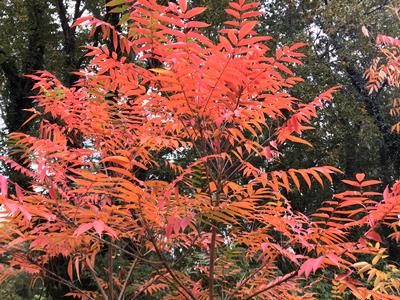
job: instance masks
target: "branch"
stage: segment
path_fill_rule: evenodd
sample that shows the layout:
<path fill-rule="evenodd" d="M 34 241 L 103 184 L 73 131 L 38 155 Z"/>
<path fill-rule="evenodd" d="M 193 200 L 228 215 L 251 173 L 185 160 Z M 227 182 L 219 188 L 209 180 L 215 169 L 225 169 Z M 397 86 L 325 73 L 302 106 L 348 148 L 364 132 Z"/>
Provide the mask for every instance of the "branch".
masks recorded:
<path fill-rule="evenodd" d="M 149 260 L 142 257 L 141 256 L 134 253 L 121 247 L 116 244 L 101 237 L 96 234 L 95 234 L 88 231 L 84 234 L 87 234 L 96 239 L 108 245 L 110 245 L 124 253 L 140 260 L 147 263 L 152 266 L 154 264 L 163 264 L 163 262 L 159 261 Z M 56 211 L 55 214 L 63 220 L 72 226 L 76 228 L 78 227 L 76 224 L 67 217 L 60 211 Z"/>
<path fill-rule="evenodd" d="M 42 267 L 43 271 L 51 275 L 51 276 L 47 275 L 45 274 L 43 275 L 51 279 L 57 281 L 83 294 L 90 300 L 96 300 L 84 291 L 79 288 L 70 282 L 69 282 L 51 271 Z M 55 277 L 50 277 L 53 276 Z"/>
<path fill-rule="evenodd" d="M 181 294 L 187 298 L 188 298 L 187 295 L 189 295 L 189 298 L 195 300 L 196 300 L 196 298 L 192 293 L 176 276 L 173 271 L 168 264 L 165 258 L 159 249 L 153 237 L 151 237 L 150 240 L 152 244 L 155 249 L 157 255 L 158 255 L 164 266 L 167 270 L 169 274 L 170 274 L 172 278 L 178 285 L 180 287 L 188 294 L 186 295 L 181 291 L 178 289 L 177 289 Z"/>
<path fill-rule="evenodd" d="M 129 280 L 134 269 L 137 263 L 138 259 L 139 258 L 136 258 L 131 265 L 131 266 L 125 280 L 122 288 L 118 297 L 118 300 L 123 300 L 124 294 L 128 284 Z"/>
<path fill-rule="evenodd" d="M 130 300 L 135 300 L 148 288 L 160 277 L 162 276 L 158 275 L 157 276 L 151 279 L 143 286 L 142 287 L 141 289 L 134 294 Z M 122 300 L 122 298 L 120 299 Z"/>
<path fill-rule="evenodd" d="M 68 13 L 65 5 L 63 0 L 57 0 L 57 10 L 61 25 L 63 33 L 63 50 L 65 54 L 65 58 L 64 62 L 65 66 L 68 71 L 72 71 L 81 66 L 77 65 L 76 52 L 76 39 L 75 35 L 76 27 L 71 27 L 69 23 Z M 76 0 L 75 4 L 74 19 L 71 21 L 75 21 L 84 11 L 79 10 L 81 4 L 81 0 Z M 66 76 L 66 80 L 68 85 L 72 86 L 77 80 L 77 75 L 68 72 Z"/>
<path fill-rule="evenodd" d="M 248 300 L 253 299 L 257 296 L 273 288 L 294 277 L 298 272 L 298 270 L 295 270 L 283 276 L 279 277 L 274 281 L 270 282 L 265 288 L 258 291 L 252 294 L 245 298 L 244 299 L 244 300 Z"/>
<path fill-rule="evenodd" d="M 102 286 L 100 280 L 96 274 L 94 270 L 90 264 L 87 264 L 88 268 L 89 268 L 90 272 L 95 280 L 98 287 L 101 293 L 104 298 L 104 300 L 108 300 L 109 299 Z"/>
<path fill-rule="evenodd" d="M 158 247 L 156 242 L 149 230 L 150 227 L 147 225 L 146 221 L 141 218 L 140 218 L 146 233 L 149 237 L 148 238 L 152 244 L 155 250 L 157 255 L 166 269 L 167 271 L 178 286 L 182 288 L 187 294 L 186 296 L 179 288 L 175 289 L 180 293 L 186 298 L 193 299 L 191 300 L 196 300 L 196 298 L 192 293 L 176 276 L 171 268 L 168 264 L 165 258 Z M 140 208 L 140 212 L 141 210 L 141 202 L 139 206 Z"/>
<path fill-rule="evenodd" d="M 54 273 L 48 270 L 43 268 L 43 270 L 45 273 L 49 273 L 51 276 L 45 274 L 43 275 L 49 279 L 50 279 L 65 285 L 83 294 L 87 297 L 88 300 L 96 300 L 84 291 L 80 289 L 66 280 Z M 52 277 L 53 276 L 55 277 Z"/>
<path fill-rule="evenodd" d="M 210 251 L 210 256 L 209 277 L 209 287 L 208 285 L 209 293 L 209 300 L 213 300 L 214 298 L 214 271 L 216 256 L 216 241 L 217 229 L 217 225 L 216 221 L 213 221 L 212 224 L 211 234 Z M 218 175 L 217 187 L 215 201 L 213 201 L 213 195 L 210 195 L 211 203 L 212 206 L 214 206 L 218 207 L 220 202 L 221 183 L 220 172 Z"/>
<path fill-rule="evenodd" d="M 208 285 L 209 293 L 209 299 L 212 300 L 214 299 L 214 274 L 215 256 L 216 236 L 217 230 L 215 222 L 213 222 L 212 227 L 210 249 L 210 257 L 209 276 L 209 287 Z"/>
<path fill-rule="evenodd" d="M 85 7 L 81 10 L 80 9 L 81 4 L 81 0 L 76 0 L 75 5 L 74 12 L 73 21 L 75 21 L 80 17 L 81 17 L 84 11 Z"/>
<path fill-rule="evenodd" d="M 58 15 L 60 19 L 61 25 L 63 32 L 64 36 L 64 40 L 67 40 L 70 33 L 70 27 L 68 23 L 69 23 L 67 12 L 67 10 L 64 4 L 63 0 L 57 0 L 57 9 Z"/>
<path fill-rule="evenodd" d="M 89 235 L 108 245 L 110 245 L 124 253 L 138 259 L 151 265 L 156 264 L 163 264 L 163 262 L 161 261 L 155 261 L 146 259 L 130 251 L 123 248 L 112 242 L 106 240 L 100 237 L 95 234 L 90 232 L 85 232 Z"/>
<path fill-rule="evenodd" d="M 113 295 L 114 284 L 113 279 L 114 281 L 113 274 L 113 250 L 112 245 L 109 244 L 108 247 L 108 271 L 107 269 L 108 275 L 108 280 L 110 300 L 114 300 L 114 293 Z"/>
<path fill-rule="evenodd" d="M 225 299 L 226 300 L 230 300 L 235 294 L 237 292 L 245 285 L 259 272 L 268 264 L 265 262 L 258 268 L 252 271 L 247 277 L 243 277 L 243 278 L 237 286 Z"/>
<path fill-rule="evenodd" d="M 368 15 L 372 14 L 377 11 L 379 10 L 383 10 L 385 7 L 386 6 L 389 4 L 389 0 L 385 0 L 385 1 L 376 7 L 372 9 L 371 10 L 364 13 L 364 15 Z"/>

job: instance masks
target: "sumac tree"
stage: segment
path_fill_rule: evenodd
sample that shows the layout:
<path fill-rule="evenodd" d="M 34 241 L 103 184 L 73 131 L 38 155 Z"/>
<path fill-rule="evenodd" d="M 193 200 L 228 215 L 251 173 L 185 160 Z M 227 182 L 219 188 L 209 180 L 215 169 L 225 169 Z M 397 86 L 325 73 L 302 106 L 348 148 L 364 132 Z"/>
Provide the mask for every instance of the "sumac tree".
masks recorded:
<path fill-rule="evenodd" d="M 88 46 L 91 63 L 77 75 L 81 78 L 69 89 L 47 71 L 32 75 L 39 94 L 35 99 L 37 107 L 32 116 L 41 122 L 39 137 L 12 132 L 13 150 L 21 153 L 30 168 L 24 168 L 7 158 L 2 159 L 30 178 L 29 189 L 24 189 L 2 177 L 0 200 L 4 210 L 0 231 L 1 251 L 8 260 L 3 269 L 3 279 L 17 271 L 29 272 L 35 276 L 56 279 L 71 288 L 71 295 L 85 299 L 134 299 L 150 294 L 160 299 L 304 299 L 313 297 L 313 282 L 308 281 L 310 274 L 326 267 L 341 276 L 336 277 L 342 291 L 348 289 L 356 295 L 385 298 L 391 297 L 357 284 L 351 276 L 358 256 L 380 252 L 367 240 L 381 240 L 376 226 L 397 215 L 398 194 L 388 191 L 385 196 L 393 198 L 394 207 L 379 202 L 382 195 L 367 188 L 378 183 L 358 174 L 356 180 L 344 182 L 356 188 L 337 195 L 311 216 L 294 211 L 285 195 L 292 189 L 328 184 L 337 169 L 329 166 L 306 167 L 302 169 L 271 170 L 272 162 L 286 159 L 280 151 L 286 143 L 310 144 L 300 137 L 304 131 L 312 129 L 312 121 L 338 88 L 330 89 L 308 102 L 290 96 L 289 90 L 301 81 L 290 68 L 301 63 L 300 44 L 282 46 L 272 55 L 266 43 L 270 37 L 257 35 L 259 4 L 240 0 L 231 2 L 226 12 L 231 18 L 220 31 L 215 43 L 201 33 L 208 24 L 192 20 L 206 8 L 189 8 L 186 0 L 161 6 L 154 0 L 125 1 L 130 16 L 126 27 L 118 32 L 109 24 L 90 17 L 81 18 L 77 23 L 85 23 L 102 32 L 105 40 L 110 38 L 114 51 L 110 51 L 106 43 L 97 47 Z M 48 270 L 45 263 L 59 254 L 68 258 L 68 280 Z M 82 290 L 79 283 L 83 275 L 92 277 L 93 289 Z M 173 174 L 171 180 L 160 180 L 155 169 Z M 355 227 L 364 230 L 365 237 L 353 238 Z M 148 271 L 139 278 L 133 274 L 139 269 Z M 262 166 L 253 164 L 253 159 L 265 161 Z M 111 5 L 119 5 L 123 1 L 112 1 Z M 13 193 L 8 193 L 8 185 L 12 186 Z"/>

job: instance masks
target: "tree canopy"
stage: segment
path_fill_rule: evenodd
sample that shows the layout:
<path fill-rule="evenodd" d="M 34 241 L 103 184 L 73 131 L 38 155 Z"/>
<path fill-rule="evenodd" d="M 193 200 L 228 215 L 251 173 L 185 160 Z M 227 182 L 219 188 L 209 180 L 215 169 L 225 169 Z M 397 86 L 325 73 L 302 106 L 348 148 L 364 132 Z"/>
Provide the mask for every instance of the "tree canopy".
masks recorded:
<path fill-rule="evenodd" d="M 400 272 L 396 263 L 399 236 L 400 188 L 398 181 L 400 166 L 398 108 L 399 69 L 398 10 L 391 1 L 247 1 L 198 1 L 114 0 L 104 4 L 94 1 L 20 1 L 1 3 L 0 28 L 5 42 L 0 45 L 2 105 L 7 147 L 2 156 L 4 175 L 0 176 L 2 215 L 1 224 L 1 272 L 6 296 L 94 299 L 339 299 L 350 295 L 362 299 L 398 299 L 400 286 Z M 14 291 L 9 287 L 16 280 L 26 280 L 27 273 L 31 278 L 44 280 L 43 289 Z"/>

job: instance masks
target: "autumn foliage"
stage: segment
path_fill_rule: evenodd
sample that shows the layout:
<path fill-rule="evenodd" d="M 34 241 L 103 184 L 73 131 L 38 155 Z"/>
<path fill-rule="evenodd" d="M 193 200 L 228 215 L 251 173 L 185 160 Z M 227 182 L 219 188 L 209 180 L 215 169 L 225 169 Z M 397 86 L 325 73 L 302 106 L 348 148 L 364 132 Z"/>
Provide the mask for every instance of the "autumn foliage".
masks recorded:
<path fill-rule="evenodd" d="M 3 159 L 30 179 L 26 189 L 2 177 L 0 201 L 4 209 L 0 233 L 1 251 L 8 259 L 3 268 L 3 279 L 19 271 L 26 271 L 37 277 L 49 278 L 60 281 L 72 290 L 69 294 L 84 299 L 136 299 L 144 295 L 154 295 L 158 299 L 303 299 L 316 297 L 314 286 L 319 280 L 309 281 L 309 277 L 323 269 L 331 270 L 337 293 L 350 292 L 359 298 L 396 299 L 385 291 L 364 286 L 355 276 L 360 258 L 383 253 L 374 243 L 383 241 L 378 231 L 383 225 L 393 228 L 392 238 L 399 241 L 398 222 L 400 191 L 399 184 L 381 194 L 373 186 L 380 183 L 359 173 L 354 180 L 344 181 L 351 189 L 336 195 L 311 216 L 294 211 L 287 196 L 289 191 L 307 189 L 313 185 L 328 186 L 338 169 L 327 165 L 285 170 L 271 169 L 272 162 L 284 160 L 283 147 L 290 143 L 310 144 L 302 138 L 302 132 L 312 129 L 312 121 L 338 88 L 331 88 L 309 102 L 290 96 L 289 89 L 302 82 L 291 68 L 301 64 L 300 44 L 280 47 L 273 56 L 267 45 L 270 37 L 257 34 L 259 4 L 240 0 L 232 2 L 226 12 L 231 18 L 220 31 L 216 43 L 203 35 L 202 28 L 210 25 L 195 20 L 206 8 L 189 8 L 186 0 L 159 6 L 155 0 L 128 1 L 129 19 L 121 33 L 105 22 L 89 17 L 77 21 L 102 32 L 105 45 L 87 47 L 90 64 L 79 72 L 80 80 L 69 89 L 47 71 L 32 75 L 38 94 L 32 119 L 40 121 L 39 137 L 13 132 L 10 137 L 14 145 L 10 151 L 20 155 L 26 164 L 21 166 L 7 158 Z M 47 264 L 53 258 L 62 255 L 68 260 L 68 278 L 63 278 L 47 269 Z M 97 288 L 81 290 L 81 276 L 89 276 Z M 139 279 L 131 275 L 144 266 L 149 272 Z M 120 265 L 121 257 L 129 263 Z M 255 165 L 254 159 L 265 163 Z"/>
<path fill-rule="evenodd" d="M 396 93 L 398 93 L 400 86 L 400 39 L 379 34 L 376 38 L 376 45 L 380 54 L 373 62 L 370 68 L 365 73 L 365 75 L 368 80 L 368 86 L 370 93 L 377 92 L 381 89 L 386 87 L 390 87 L 394 88 Z M 394 120 L 392 130 L 397 133 L 400 133 L 400 98 L 395 97 L 392 101 L 392 106 L 390 110 L 390 114 Z"/>

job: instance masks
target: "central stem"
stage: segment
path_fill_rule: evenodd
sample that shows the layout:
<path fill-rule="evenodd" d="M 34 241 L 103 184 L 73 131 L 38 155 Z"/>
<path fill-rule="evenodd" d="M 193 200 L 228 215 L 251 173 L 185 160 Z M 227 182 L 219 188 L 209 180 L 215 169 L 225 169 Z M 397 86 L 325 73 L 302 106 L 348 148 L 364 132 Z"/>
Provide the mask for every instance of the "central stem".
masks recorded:
<path fill-rule="evenodd" d="M 213 300 L 214 298 L 214 274 L 215 254 L 215 250 L 216 238 L 217 228 L 215 222 L 213 222 L 212 227 L 211 237 L 210 250 L 210 258 L 209 277 L 209 300 Z"/>
<path fill-rule="evenodd" d="M 109 243 L 108 248 L 108 276 L 109 294 L 109 298 L 110 300 L 114 300 L 114 296 L 113 277 L 113 249 L 111 245 Z"/>

